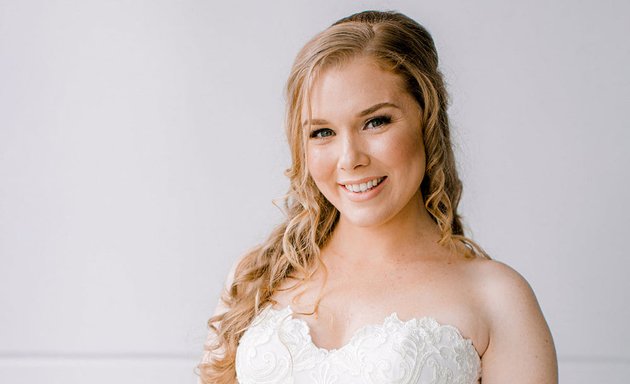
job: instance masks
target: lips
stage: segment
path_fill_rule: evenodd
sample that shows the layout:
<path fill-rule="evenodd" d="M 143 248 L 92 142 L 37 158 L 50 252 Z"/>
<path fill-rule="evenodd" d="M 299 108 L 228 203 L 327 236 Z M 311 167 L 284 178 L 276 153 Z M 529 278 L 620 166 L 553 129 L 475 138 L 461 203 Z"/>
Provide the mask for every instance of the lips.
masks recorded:
<path fill-rule="evenodd" d="M 376 185 L 373 184 L 371 188 L 367 188 L 368 182 L 372 182 L 372 179 L 360 184 L 340 185 L 340 188 L 345 192 L 348 199 L 354 202 L 359 202 L 368 200 L 373 198 L 378 195 L 383 188 L 387 181 L 387 177 L 385 176 L 383 177 L 376 177 L 377 181 Z M 360 186 L 357 192 L 354 191 L 355 186 Z M 363 191 L 361 191 L 361 185 L 365 186 Z"/>
<path fill-rule="evenodd" d="M 342 185 L 348 190 L 355 193 L 363 193 L 375 187 L 381 183 L 386 177 L 378 177 L 368 180 L 367 182 L 357 183 L 347 183 Z"/>

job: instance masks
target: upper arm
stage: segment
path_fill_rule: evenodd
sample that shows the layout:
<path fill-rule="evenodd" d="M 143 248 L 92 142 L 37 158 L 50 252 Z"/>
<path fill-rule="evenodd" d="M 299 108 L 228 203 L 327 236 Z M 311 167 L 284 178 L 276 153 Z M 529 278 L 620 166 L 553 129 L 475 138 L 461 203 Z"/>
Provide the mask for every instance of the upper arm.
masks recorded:
<path fill-rule="evenodd" d="M 484 384 L 510 383 L 515 384 L 535 383 L 540 384 L 554 384 L 558 381 L 556 353 L 552 337 L 534 293 L 525 279 L 511 268 L 504 264 L 491 260 L 483 272 L 485 284 L 482 292 L 489 323 L 489 344 L 482 357 L 482 380 Z"/>
<path fill-rule="evenodd" d="M 202 363 L 206 363 L 210 361 L 214 354 L 220 353 L 220 351 L 211 351 L 210 346 L 215 343 L 216 335 L 214 331 L 211 327 L 208 331 L 208 333 L 204 347 L 204 352 L 202 360 Z M 224 290 L 229 290 L 234 280 L 234 277 L 238 262 L 235 262 L 232 266 L 226 278 L 224 286 Z M 220 295 L 212 317 L 225 313 L 228 309 L 225 305 Z"/>
<path fill-rule="evenodd" d="M 224 290 L 229 291 L 234 279 L 235 272 L 238 265 L 238 261 L 233 264 L 226 278 L 224 285 Z M 213 316 L 216 316 L 220 314 L 224 313 L 228 310 L 220 296 L 214 312 Z"/>

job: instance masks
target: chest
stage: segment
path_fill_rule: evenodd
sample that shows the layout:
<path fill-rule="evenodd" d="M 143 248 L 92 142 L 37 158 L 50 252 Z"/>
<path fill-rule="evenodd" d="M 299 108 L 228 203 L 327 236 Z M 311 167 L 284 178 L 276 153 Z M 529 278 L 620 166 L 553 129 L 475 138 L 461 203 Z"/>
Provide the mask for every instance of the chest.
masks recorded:
<path fill-rule="evenodd" d="M 358 330 L 348 343 L 337 349 L 327 349 L 316 346 L 312 341 L 306 321 L 295 318 L 290 306 L 277 310 L 268 305 L 259 315 L 241 338 L 236 357 L 236 370 L 240 384 L 261 383 L 368 383 L 383 383 L 417 384 L 442 382 L 467 384 L 478 383 L 480 372 L 480 360 L 470 340 L 464 338 L 455 327 L 440 324 L 434 319 L 428 317 L 406 321 L 401 321 L 395 313 L 389 316 L 380 325 L 368 325 Z"/>
<path fill-rule="evenodd" d="M 366 274 L 359 274 L 352 278 L 345 276 L 328 278 L 325 283 L 318 279 L 303 283 L 294 289 L 281 290 L 274 297 L 276 308 L 292 307 L 292 318 L 301 320 L 307 326 L 312 343 L 322 349 L 335 350 L 349 343 L 356 333 L 366 326 L 383 324 L 384 320 L 395 312 L 403 321 L 428 317 L 435 319 L 440 323 L 452 325 L 473 342 L 478 352 L 482 355 L 488 343 L 487 328 L 473 292 L 460 282 L 456 276 L 439 271 L 422 275 L 410 273 L 406 274 L 398 272 L 382 273 L 373 277 Z M 312 314 L 318 301 L 317 314 Z"/>

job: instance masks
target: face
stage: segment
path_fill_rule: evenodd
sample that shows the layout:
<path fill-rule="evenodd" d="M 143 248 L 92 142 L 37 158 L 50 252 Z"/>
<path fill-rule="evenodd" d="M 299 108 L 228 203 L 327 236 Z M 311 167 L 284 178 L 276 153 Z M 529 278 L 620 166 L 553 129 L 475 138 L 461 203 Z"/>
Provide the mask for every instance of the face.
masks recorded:
<path fill-rule="evenodd" d="M 411 211 L 424 208 L 419 188 L 424 175 L 425 165 L 425 156 L 420 123 L 421 110 L 413 96 L 406 91 L 402 77 L 379 67 L 373 59 L 363 57 L 354 59 L 344 65 L 325 70 L 316 80 L 311 91 L 311 115 L 309 128 L 308 108 L 303 108 L 303 128 L 308 139 L 306 149 L 308 172 L 321 192 L 341 213 L 340 220 L 346 220 L 355 225 L 365 227 L 380 225 Z"/>

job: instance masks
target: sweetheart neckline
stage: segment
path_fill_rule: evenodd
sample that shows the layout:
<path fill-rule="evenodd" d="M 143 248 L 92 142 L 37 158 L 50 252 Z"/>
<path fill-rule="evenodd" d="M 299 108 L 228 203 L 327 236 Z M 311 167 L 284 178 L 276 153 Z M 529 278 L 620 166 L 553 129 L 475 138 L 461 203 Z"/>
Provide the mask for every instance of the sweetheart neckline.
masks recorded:
<path fill-rule="evenodd" d="M 433 327 L 439 329 L 449 329 L 453 331 L 458 339 L 472 348 L 477 358 L 482 359 L 471 338 L 464 337 L 459 329 L 453 325 L 440 323 L 435 318 L 430 316 L 414 317 L 408 320 L 400 320 L 396 311 L 392 312 L 389 316 L 385 317 L 381 323 L 364 325 L 355 330 L 347 342 L 337 348 L 330 349 L 321 347 L 314 343 L 311 333 L 311 329 L 307 322 L 303 319 L 297 318 L 293 316 L 294 312 L 290 305 L 280 309 L 275 308 L 270 304 L 266 309 L 274 312 L 277 314 L 287 312 L 287 318 L 292 321 L 302 325 L 305 329 L 308 344 L 325 355 L 332 355 L 350 347 L 360 335 L 370 329 L 375 329 L 377 330 L 385 328 L 389 323 L 393 322 L 403 326 L 407 326 L 412 323 L 419 324 L 428 323 Z"/>

